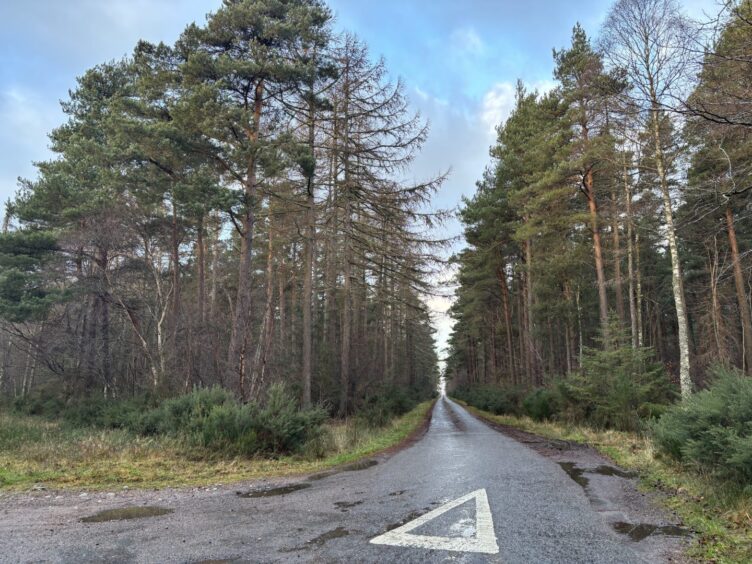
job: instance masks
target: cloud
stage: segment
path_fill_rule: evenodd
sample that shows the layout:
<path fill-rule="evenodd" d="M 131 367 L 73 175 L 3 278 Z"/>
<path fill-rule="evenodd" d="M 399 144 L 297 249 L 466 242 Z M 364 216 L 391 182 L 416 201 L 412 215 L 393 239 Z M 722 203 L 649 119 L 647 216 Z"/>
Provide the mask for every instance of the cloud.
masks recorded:
<path fill-rule="evenodd" d="M 19 176 L 27 177 L 34 176 L 35 172 L 32 162 L 49 158 L 47 133 L 62 121 L 62 115 L 57 102 L 51 102 L 38 94 L 25 88 L 15 85 L 0 91 L 0 122 L 3 126 L 0 130 L 0 146 L 3 150 L 0 154 L 0 197 L 3 201 L 14 194 Z"/>
<path fill-rule="evenodd" d="M 460 51 L 465 54 L 470 55 L 482 55 L 485 51 L 485 45 L 479 34 L 471 27 L 463 27 L 453 31 L 451 35 L 451 42 L 455 49 Z"/>
<path fill-rule="evenodd" d="M 488 133 L 493 134 L 497 126 L 507 119 L 514 107 L 515 102 L 516 90 L 515 85 L 509 82 L 496 83 L 484 96 L 480 113 L 480 120 L 485 127 Z"/>
<path fill-rule="evenodd" d="M 504 122 L 509 116 L 514 108 L 516 93 L 516 83 L 508 82 L 497 82 L 494 86 L 489 89 L 483 97 L 482 105 L 480 113 L 480 119 L 487 129 L 489 134 L 494 135 L 497 127 Z M 528 91 L 536 91 L 540 94 L 544 94 L 556 87 L 556 83 L 550 79 L 543 81 L 539 81 L 531 85 L 524 85 Z"/>

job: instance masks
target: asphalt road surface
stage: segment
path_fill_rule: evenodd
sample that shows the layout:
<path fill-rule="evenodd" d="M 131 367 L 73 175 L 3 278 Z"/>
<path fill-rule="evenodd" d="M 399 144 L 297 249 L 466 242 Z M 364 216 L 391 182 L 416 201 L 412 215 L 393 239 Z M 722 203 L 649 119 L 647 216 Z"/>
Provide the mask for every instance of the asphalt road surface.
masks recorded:
<path fill-rule="evenodd" d="M 593 507 L 582 489 L 553 461 L 481 423 L 456 403 L 442 398 L 436 404 L 429 429 L 418 442 L 374 466 L 310 478 L 282 491 L 249 490 L 258 497 L 242 497 L 236 489 L 134 493 L 124 500 L 112 493 L 96 501 L 82 493 L 56 503 L 45 498 L 4 509 L 0 498 L 0 562 L 442 562 L 446 561 L 522 563 L 555 562 L 632 563 L 647 560 L 611 528 Z M 131 505 L 159 506 L 173 512 L 136 519 L 82 523 L 81 519 L 103 509 L 123 508 L 126 501 Z"/>

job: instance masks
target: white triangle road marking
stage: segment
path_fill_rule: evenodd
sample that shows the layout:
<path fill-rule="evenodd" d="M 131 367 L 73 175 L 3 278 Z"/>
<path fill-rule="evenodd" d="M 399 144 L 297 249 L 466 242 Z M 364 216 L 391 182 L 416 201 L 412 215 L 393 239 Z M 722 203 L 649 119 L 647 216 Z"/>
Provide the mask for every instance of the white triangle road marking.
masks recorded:
<path fill-rule="evenodd" d="M 485 489 L 479 489 L 443 505 L 402 526 L 370 540 L 372 544 L 386 545 L 451 551 L 495 554 L 499 552 L 491 513 L 487 495 Z M 476 508 L 476 535 L 472 538 L 431 536 L 413 534 L 409 532 L 416 529 L 445 513 L 471 500 L 475 498 Z"/>

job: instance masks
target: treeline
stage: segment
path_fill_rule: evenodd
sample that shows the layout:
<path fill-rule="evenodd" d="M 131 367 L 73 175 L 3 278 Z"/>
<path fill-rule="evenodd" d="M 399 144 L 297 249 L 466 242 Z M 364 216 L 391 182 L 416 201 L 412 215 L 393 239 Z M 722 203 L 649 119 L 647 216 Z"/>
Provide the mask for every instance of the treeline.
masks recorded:
<path fill-rule="evenodd" d="M 240 401 L 256 401 L 273 382 L 286 382 L 305 407 L 321 402 L 343 416 L 386 388 L 400 388 L 418 397 L 433 393 L 438 371 L 430 318 L 422 299 L 438 241 L 431 239 L 430 228 L 442 215 L 427 211 L 428 200 L 444 178 L 409 184 L 400 178 L 426 139 L 427 125 L 410 110 L 401 82 L 391 82 L 384 61 L 371 58 L 365 45 L 352 35 L 334 33 L 331 11 L 320 0 L 227 0 L 202 26 L 190 24 L 174 45 L 139 43 L 130 57 L 87 70 L 62 106 L 69 119 L 49 135 L 55 158 L 38 164 L 38 178 L 23 181 L 17 197 L 8 204 L 0 244 L 0 398 L 21 397 L 46 386 L 64 390 L 65 398 L 96 396 L 112 399 L 150 394 L 164 397 L 218 385 L 231 390 Z"/>
<path fill-rule="evenodd" d="M 700 26 L 688 20 L 674 0 L 618 0 L 611 9 L 595 44 L 580 25 L 575 26 L 570 47 L 554 50 L 556 88 L 546 93 L 531 92 L 519 83 L 514 111 L 498 129 L 498 140 L 491 149 L 492 163 L 461 211 L 468 247 L 455 257 L 459 285 L 452 313 L 456 321 L 446 371 L 454 386 L 489 384 L 535 388 L 582 370 L 591 350 L 634 349 L 630 362 L 651 348 L 683 396 L 704 385 L 713 364 L 752 372 L 752 320 L 750 313 L 752 226 L 750 219 L 752 144 L 752 2 L 726 2 L 716 20 Z"/>

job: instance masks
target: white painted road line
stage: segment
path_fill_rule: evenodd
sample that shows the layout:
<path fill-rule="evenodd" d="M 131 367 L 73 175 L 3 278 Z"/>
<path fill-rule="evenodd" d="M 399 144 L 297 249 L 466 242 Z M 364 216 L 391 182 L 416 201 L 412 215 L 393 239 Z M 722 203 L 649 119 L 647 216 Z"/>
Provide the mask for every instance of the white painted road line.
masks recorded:
<path fill-rule="evenodd" d="M 402 526 L 372 539 L 370 543 L 375 544 L 449 551 L 494 554 L 499 552 L 491 513 L 487 495 L 485 489 L 480 489 L 449 502 Z M 476 508 L 476 517 L 475 536 L 470 538 L 417 535 L 409 532 L 422 526 L 443 514 L 471 500 L 475 498 Z"/>

